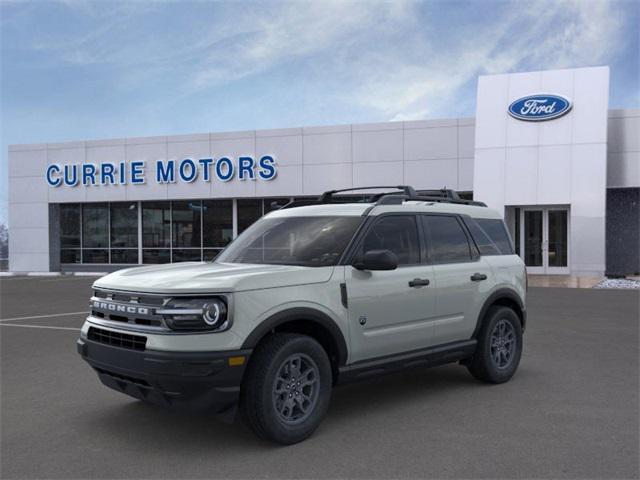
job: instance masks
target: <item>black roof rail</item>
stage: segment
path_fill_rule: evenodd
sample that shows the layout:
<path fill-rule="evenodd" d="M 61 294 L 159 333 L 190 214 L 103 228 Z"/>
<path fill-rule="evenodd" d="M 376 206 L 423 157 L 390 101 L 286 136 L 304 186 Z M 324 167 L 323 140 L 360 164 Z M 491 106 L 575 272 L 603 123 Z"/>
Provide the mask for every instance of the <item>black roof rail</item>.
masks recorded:
<path fill-rule="evenodd" d="M 338 193 L 367 190 L 384 189 L 392 189 L 397 190 L 392 192 L 384 192 L 373 194 L 366 200 L 363 198 L 363 203 L 373 203 L 377 205 L 386 205 L 401 204 L 405 201 L 414 201 L 437 202 L 481 206 L 486 207 L 483 202 L 462 199 L 456 191 L 450 189 L 430 190 L 422 190 L 416 191 L 413 187 L 406 185 L 397 185 L 393 186 L 376 186 L 358 187 L 341 189 L 326 191 L 317 199 L 304 199 L 292 201 L 280 208 L 284 209 L 312 205 L 338 203 L 346 203 L 333 196 Z"/>
<path fill-rule="evenodd" d="M 405 195 L 410 196 L 415 196 L 416 192 L 411 186 L 403 185 L 397 185 L 395 186 L 378 186 L 358 187 L 327 191 L 322 194 L 319 200 L 320 203 L 330 203 L 334 194 L 339 193 L 353 191 L 369 190 L 387 188 L 391 188 L 402 191 Z M 382 194 L 377 194 L 378 196 L 388 194 L 384 193 Z"/>

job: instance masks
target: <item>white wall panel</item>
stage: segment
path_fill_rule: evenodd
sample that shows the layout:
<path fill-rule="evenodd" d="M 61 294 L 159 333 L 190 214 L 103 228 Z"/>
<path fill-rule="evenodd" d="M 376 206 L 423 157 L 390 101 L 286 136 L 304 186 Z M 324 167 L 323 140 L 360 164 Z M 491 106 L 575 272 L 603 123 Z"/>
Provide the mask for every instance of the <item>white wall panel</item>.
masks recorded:
<path fill-rule="evenodd" d="M 354 131 L 352 136 L 353 148 L 353 162 L 392 161 L 403 160 L 403 130 L 379 130 L 377 131 Z"/>
<path fill-rule="evenodd" d="M 346 188 L 352 187 L 352 164 L 347 163 L 343 164 L 317 165 L 305 165 L 303 171 L 303 190 L 305 195 L 315 194 L 319 194 L 327 190 Z"/>
<path fill-rule="evenodd" d="M 351 132 L 339 132 L 337 133 L 311 134 L 305 134 L 303 137 L 303 164 L 310 164 L 351 163 Z"/>
<path fill-rule="evenodd" d="M 27 228 L 44 228 L 44 226 L 48 226 L 48 204 L 43 202 L 44 203 L 9 203 L 9 223 L 11 231 L 14 229 Z"/>
<path fill-rule="evenodd" d="M 277 159 L 277 164 L 282 166 L 287 165 L 297 165 L 302 164 L 302 136 L 299 134 L 294 136 L 285 136 L 263 137 L 260 136 L 256 138 L 256 160 L 265 155 L 270 155 Z"/>
<path fill-rule="evenodd" d="M 609 118 L 608 123 L 608 152 L 619 152 L 640 151 L 640 116 L 629 116 L 627 117 L 619 117 Z"/>
<path fill-rule="evenodd" d="M 27 150 L 16 150 L 10 149 L 8 155 L 8 172 L 9 178 L 21 176 L 38 176 L 44 179 L 47 162 L 47 152 L 45 147 L 41 149 Z"/>
<path fill-rule="evenodd" d="M 478 77 L 478 89 L 476 106 L 476 110 L 479 116 L 476 117 L 476 133 L 475 137 L 476 145 L 476 149 L 483 148 L 504 147 L 506 143 L 506 132 L 507 118 L 503 109 L 505 105 L 508 105 L 509 93 L 509 79 L 508 75 L 497 75 L 489 77 L 484 76 Z"/>
<path fill-rule="evenodd" d="M 504 199 L 505 205 L 531 205 L 537 203 L 538 175 L 538 147 L 515 147 L 506 149 L 505 158 Z"/>
<path fill-rule="evenodd" d="M 409 161 L 405 162 L 404 179 L 404 183 L 411 185 L 418 189 L 439 189 L 443 188 L 458 189 L 457 159 L 451 160 L 437 160 Z"/>
<path fill-rule="evenodd" d="M 609 67 L 598 67 L 596 68 L 581 68 L 574 71 L 575 78 L 574 85 L 573 130 L 573 143 L 606 143 L 607 137 L 608 104 L 609 98 Z"/>
<path fill-rule="evenodd" d="M 49 253 L 11 253 L 9 260 L 9 270 L 13 272 L 44 272 L 49 271 Z"/>
<path fill-rule="evenodd" d="M 10 238 L 10 249 L 11 253 L 43 253 L 48 254 L 49 250 L 49 231 L 48 227 L 34 228 L 12 228 Z"/>
<path fill-rule="evenodd" d="M 636 152 L 608 153 L 607 180 L 607 187 L 640 187 L 640 151 L 634 151 Z"/>
<path fill-rule="evenodd" d="M 404 160 L 440 159 L 455 158 L 458 156 L 457 147 L 458 129 L 456 125 L 452 127 L 424 128 L 425 129 L 409 129 L 404 131 Z"/>
<path fill-rule="evenodd" d="M 538 155 L 538 172 L 537 195 L 537 203 L 543 205 L 567 205 L 571 203 L 571 145 L 546 145 L 539 147 Z"/>
<path fill-rule="evenodd" d="M 403 162 L 373 162 L 371 163 L 356 163 L 353 167 L 353 186 L 384 185 L 398 185 L 403 183 Z"/>

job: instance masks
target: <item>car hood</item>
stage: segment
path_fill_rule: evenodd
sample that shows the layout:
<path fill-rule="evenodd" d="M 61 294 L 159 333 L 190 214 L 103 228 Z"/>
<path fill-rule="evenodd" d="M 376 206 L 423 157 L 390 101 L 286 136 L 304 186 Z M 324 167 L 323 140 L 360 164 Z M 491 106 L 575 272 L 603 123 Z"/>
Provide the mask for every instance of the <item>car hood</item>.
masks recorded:
<path fill-rule="evenodd" d="M 333 267 L 308 267 L 281 265 L 267 265 L 220 263 L 185 262 L 179 263 L 130 268 L 114 272 L 101 278 L 94 283 L 95 288 L 154 293 L 209 293 L 241 291 L 309 284 L 325 282 L 329 280 L 333 271 Z"/>

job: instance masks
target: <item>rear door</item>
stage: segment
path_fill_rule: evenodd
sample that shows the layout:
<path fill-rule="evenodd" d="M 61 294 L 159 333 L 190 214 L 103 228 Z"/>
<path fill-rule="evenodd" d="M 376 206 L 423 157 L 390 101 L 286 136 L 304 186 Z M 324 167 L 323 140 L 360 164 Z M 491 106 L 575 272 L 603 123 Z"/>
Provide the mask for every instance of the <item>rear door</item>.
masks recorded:
<path fill-rule="evenodd" d="M 413 214 L 391 214 L 375 218 L 369 228 L 364 232 L 356 251 L 355 257 L 369 250 L 386 249 L 395 253 L 399 261 L 398 269 L 388 271 L 361 271 L 347 265 L 345 272 L 345 278 L 348 295 L 351 354 L 350 358 L 352 362 L 428 347 L 432 342 L 432 321 L 435 315 L 435 292 L 433 288 L 433 267 L 424 263 L 424 244 L 421 240 L 417 216 Z"/>
<path fill-rule="evenodd" d="M 456 215 L 421 215 L 427 246 L 428 263 L 433 267 L 436 295 L 436 317 L 434 323 L 433 339 L 435 344 L 442 344 L 470 338 L 476 325 L 477 316 L 483 299 L 493 283 L 491 268 L 480 256 L 461 218 Z"/>

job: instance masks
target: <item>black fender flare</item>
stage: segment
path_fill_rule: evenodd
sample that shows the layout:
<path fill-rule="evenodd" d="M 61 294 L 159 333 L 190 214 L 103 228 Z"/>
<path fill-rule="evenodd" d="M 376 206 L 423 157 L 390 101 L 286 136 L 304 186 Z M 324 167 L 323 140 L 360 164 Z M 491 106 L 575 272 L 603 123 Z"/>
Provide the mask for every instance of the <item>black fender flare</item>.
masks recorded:
<path fill-rule="evenodd" d="M 334 320 L 325 313 L 315 309 L 306 307 L 294 307 L 275 313 L 263 321 L 251 332 L 242 345 L 241 349 L 254 349 L 263 337 L 271 331 L 279 326 L 292 321 L 306 321 L 314 323 L 324 328 L 331 336 L 337 348 L 338 358 L 339 365 L 345 365 L 348 357 L 347 343 L 342 332 Z"/>
<path fill-rule="evenodd" d="M 478 315 L 476 326 L 473 333 L 472 338 L 476 338 L 485 316 L 489 308 L 495 303 L 503 299 L 507 299 L 517 304 L 520 311 L 515 313 L 521 318 L 522 330 L 524 332 L 526 325 L 526 308 L 520 296 L 515 290 L 508 288 L 501 288 L 491 293 L 484 303 Z"/>

